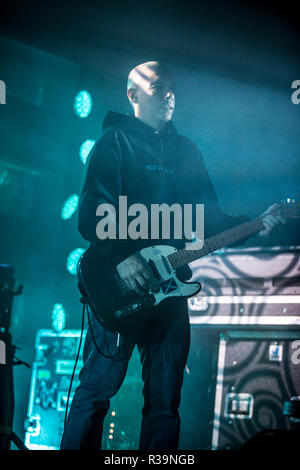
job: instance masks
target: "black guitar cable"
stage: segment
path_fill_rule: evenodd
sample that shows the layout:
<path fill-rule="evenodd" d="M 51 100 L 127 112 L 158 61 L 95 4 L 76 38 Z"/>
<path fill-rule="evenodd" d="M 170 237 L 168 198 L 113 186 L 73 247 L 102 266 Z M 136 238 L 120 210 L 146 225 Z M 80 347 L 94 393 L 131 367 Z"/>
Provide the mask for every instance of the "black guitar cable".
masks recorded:
<path fill-rule="evenodd" d="M 69 402 L 72 386 L 73 381 L 75 374 L 76 368 L 78 361 L 79 358 L 82 341 L 83 335 L 84 325 L 85 309 L 86 303 L 81 299 L 79 300 L 83 302 L 82 320 L 81 331 L 80 340 L 77 353 L 73 370 L 70 383 L 68 394 L 66 407 L 64 421 L 64 426 L 66 425 L 67 415 L 68 414 Z"/>
<path fill-rule="evenodd" d="M 69 387 L 66 407 L 64 421 L 64 426 L 66 425 L 67 415 L 68 414 L 69 402 L 72 386 L 79 357 L 82 342 L 84 326 L 85 307 L 87 311 L 88 322 L 93 342 L 98 352 L 104 357 L 110 359 L 115 358 L 119 354 L 120 348 L 120 334 L 118 333 L 117 339 L 117 343 L 116 345 L 117 349 L 115 354 L 110 356 L 103 353 L 98 346 L 95 340 L 91 324 L 89 313 L 89 308 L 87 303 L 83 297 L 79 300 L 83 303 L 82 320 L 80 340 L 77 353 L 73 370 Z M 121 357 L 120 360 L 124 360 Z M 104 333 L 105 335 L 105 330 Z"/>

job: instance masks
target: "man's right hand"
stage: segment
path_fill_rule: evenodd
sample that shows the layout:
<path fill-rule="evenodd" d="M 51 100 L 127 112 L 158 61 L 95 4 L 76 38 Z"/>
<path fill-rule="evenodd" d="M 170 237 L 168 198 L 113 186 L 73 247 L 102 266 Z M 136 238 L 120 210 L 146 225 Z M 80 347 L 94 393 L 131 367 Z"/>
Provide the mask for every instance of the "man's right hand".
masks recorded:
<path fill-rule="evenodd" d="M 118 273 L 129 289 L 136 291 L 139 295 L 144 295 L 147 290 L 147 282 L 152 278 L 150 271 L 147 267 L 137 255 L 132 255 L 117 265 L 117 269 Z"/>

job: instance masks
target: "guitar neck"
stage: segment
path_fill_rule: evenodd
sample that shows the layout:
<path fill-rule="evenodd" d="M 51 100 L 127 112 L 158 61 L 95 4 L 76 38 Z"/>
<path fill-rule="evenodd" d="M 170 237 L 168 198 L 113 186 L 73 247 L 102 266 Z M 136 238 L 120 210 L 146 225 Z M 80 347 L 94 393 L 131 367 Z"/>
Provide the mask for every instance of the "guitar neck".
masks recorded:
<path fill-rule="evenodd" d="M 209 238 L 204 241 L 204 246 L 200 249 L 183 249 L 173 253 L 168 256 L 169 261 L 173 269 L 177 269 L 180 267 L 207 255 L 234 242 L 236 242 L 254 234 L 264 228 L 264 226 L 261 217 L 248 221 L 233 228 L 227 230 Z"/>

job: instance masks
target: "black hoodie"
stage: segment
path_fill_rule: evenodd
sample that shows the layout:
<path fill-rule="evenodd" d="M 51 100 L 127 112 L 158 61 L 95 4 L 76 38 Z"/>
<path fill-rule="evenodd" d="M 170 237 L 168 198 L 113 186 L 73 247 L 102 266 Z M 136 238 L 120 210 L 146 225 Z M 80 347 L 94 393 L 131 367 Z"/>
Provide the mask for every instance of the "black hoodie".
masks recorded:
<path fill-rule="evenodd" d="M 96 217 L 96 208 L 103 203 L 112 204 L 118 211 L 118 199 L 121 194 L 127 196 L 128 207 L 135 203 L 142 203 L 147 207 L 150 215 L 150 205 L 166 203 L 170 205 L 174 203 L 187 204 L 204 204 L 204 213 L 205 219 L 204 232 L 205 238 L 249 220 L 247 216 L 233 217 L 222 212 L 219 207 L 216 194 L 205 166 L 200 152 L 191 140 L 177 133 L 172 121 L 168 122 L 161 131 L 157 131 L 133 116 L 109 111 L 103 122 L 103 135 L 96 143 L 88 158 L 86 175 L 79 202 L 78 219 L 78 229 L 82 236 L 100 250 L 116 264 L 143 247 L 158 244 L 169 244 L 183 249 L 186 240 L 153 240 L 149 239 L 101 240 L 97 237 L 96 227 L 101 217 Z"/>

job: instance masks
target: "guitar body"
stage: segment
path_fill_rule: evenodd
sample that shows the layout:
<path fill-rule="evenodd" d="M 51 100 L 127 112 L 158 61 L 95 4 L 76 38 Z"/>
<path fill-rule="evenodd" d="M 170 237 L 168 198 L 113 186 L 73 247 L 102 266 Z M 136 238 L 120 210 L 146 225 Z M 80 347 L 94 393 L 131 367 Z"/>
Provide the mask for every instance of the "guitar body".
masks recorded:
<path fill-rule="evenodd" d="M 201 286 L 198 282 L 189 283 L 185 282 L 178 277 L 179 273 L 174 270 L 168 260 L 168 255 L 177 251 L 174 247 L 163 245 L 146 247 L 137 253 L 142 262 L 146 264 L 153 275 L 145 295 L 141 296 L 134 291 L 129 290 L 119 276 L 115 267 L 95 250 L 91 246 L 80 258 L 77 269 L 78 277 L 78 285 L 81 292 L 97 320 L 106 329 L 126 335 L 131 335 L 144 325 L 147 320 L 151 320 L 151 316 L 155 314 L 156 307 L 162 302 L 171 297 L 191 297 L 201 290 Z"/>
<path fill-rule="evenodd" d="M 147 284 L 145 295 L 140 295 L 128 289 L 118 274 L 116 266 L 112 266 L 110 261 L 105 259 L 92 247 L 85 251 L 78 262 L 78 285 L 83 297 L 93 312 L 95 317 L 106 329 L 129 336 L 138 331 L 140 326 L 146 325 L 146 320 L 150 320 L 159 304 L 170 298 L 179 297 L 191 297 L 200 291 L 201 287 L 197 282 L 189 283 L 185 282 L 192 274 L 187 264 L 221 248 L 255 233 L 265 228 L 262 216 L 232 228 L 205 240 L 203 248 L 192 250 L 183 249 L 179 251 L 173 247 L 165 245 L 151 246 L 143 249 L 135 254 L 149 268 L 152 275 L 151 279 Z M 284 218 L 300 218 L 300 203 L 289 200 L 280 204 L 274 205 L 270 213 L 276 215 L 280 214 Z M 182 268 L 190 271 L 188 276 L 182 276 Z M 169 260 L 172 259 L 172 266 Z"/>
<path fill-rule="evenodd" d="M 129 290 L 118 274 L 116 268 L 107 259 L 106 262 L 95 249 L 89 248 L 81 257 L 78 264 L 78 286 L 85 300 L 93 312 L 95 317 L 106 329 L 129 336 L 138 331 L 141 326 L 155 314 L 156 307 L 162 302 L 172 297 L 191 297 L 200 291 L 201 287 L 197 282 L 189 283 L 185 282 L 191 275 L 188 263 L 207 255 L 222 247 L 251 235 L 265 228 L 262 217 L 255 219 L 239 225 L 205 240 L 204 247 L 199 250 L 190 250 L 184 249 L 179 251 L 173 247 L 165 245 L 152 246 L 143 249 L 136 253 L 139 258 L 150 270 L 152 277 L 143 296 Z M 289 200 L 275 206 L 270 213 L 279 214 L 285 218 L 300 218 L 300 203 Z M 181 268 L 189 269 L 189 275 L 183 278 Z M 169 261 L 169 255 L 172 255 L 172 266 Z"/>

